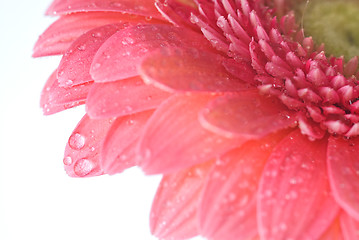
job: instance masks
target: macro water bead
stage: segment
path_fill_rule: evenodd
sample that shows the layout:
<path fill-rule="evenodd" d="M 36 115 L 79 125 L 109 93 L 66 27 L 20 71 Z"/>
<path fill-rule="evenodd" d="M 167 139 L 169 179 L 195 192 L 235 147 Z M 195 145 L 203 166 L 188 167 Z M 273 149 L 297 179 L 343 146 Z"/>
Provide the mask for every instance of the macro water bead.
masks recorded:
<path fill-rule="evenodd" d="M 154 200 L 150 216 L 152 234 L 160 239 L 176 240 L 187 239 L 199 235 L 211 240 L 359 240 L 359 77 L 358 66 L 359 44 L 359 2 L 352 0 L 290 0 L 76 0 L 55 0 L 46 13 L 59 17 L 40 37 L 34 48 L 34 56 L 63 55 L 60 63 L 45 85 L 41 98 L 41 106 L 47 116 L 85 103 L 86 113 L 74 130 L 66 146 L 63 160 L 66 172 L 73 177 L 90 177 L 105 174 L 117 174 L 131 167 L 138 166 L 147 174 L 162 174 L 163 177 Z"/>

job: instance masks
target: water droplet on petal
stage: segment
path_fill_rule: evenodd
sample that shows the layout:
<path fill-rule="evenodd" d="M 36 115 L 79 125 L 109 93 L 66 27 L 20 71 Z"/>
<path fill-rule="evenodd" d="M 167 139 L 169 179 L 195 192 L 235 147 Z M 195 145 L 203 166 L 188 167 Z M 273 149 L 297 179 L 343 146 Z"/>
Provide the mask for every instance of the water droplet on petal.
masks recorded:
<path fill-rule="evenodd" d="M 99 63 L 97 63 L 93 65 L 92 68 L 94 70 L 96 70 L 101 67 L 101 64 Z"/>
<path fill-rule="evenodd" d="M 63 164 L 68 166 L 69 165 L 73 164 L 72 163 L 72 158 L 69 156 L 65 157 L 63 160 Z"/>
<path fill-rule="evenodd" d="M 86 45 L 84 44 L 79 46 L 76 48 L 80 51 L 84 51 L 86 49 Z"/>
<path fill-rule="evenodd" d="M 66 80 L 65 83 L 66 87 L 69 87 L 73 86 L 73 81 L 70 79 Z"/>
<path fill-rule="evenodd" d="M 93 33 L 92 36 L 96 38 L 102 37 L 102 33 L 100 32 L 96 32 L 98 33 Z"/>
<path fill-rule="evenodd" d="M 85 144 L 85 137 L 78 133 L 74 133 L 76 134 L 72 134 L 69 139 L 68 143 L 71 148 L 75 150 L 79 150 L 83 148 Z"/>
<path fill-rule="evenodd" d="M 93 162 L 87 159 L 81 159 L 77 161 L 74 166 L 74 172 L 77 176 L 82 177 L 86 176 L 87 175 L 93 170 L 95 166 Z"/>
<path fill-rule="evenodd" d="M 126 122 L 128 126 L 129 125 L 133 125 L 134 124 L 134 120 L 131 119 Z"/>
<path fill-rule="evenodd" d="M 123 41 L 122 39 L 122 44 L 124 45 L 133 44 L 134 43 L 134 39 L 130 37 L 124 37 Z"/>

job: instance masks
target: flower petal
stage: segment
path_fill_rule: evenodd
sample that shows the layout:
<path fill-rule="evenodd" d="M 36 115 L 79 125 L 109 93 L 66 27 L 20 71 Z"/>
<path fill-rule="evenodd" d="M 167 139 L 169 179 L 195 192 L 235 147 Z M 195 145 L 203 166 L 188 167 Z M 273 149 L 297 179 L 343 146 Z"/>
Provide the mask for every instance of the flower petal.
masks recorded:
<path fill-rule="evenodd" d="M 358 154 L 359 150 L 359 139 L 357 138 L 346 139 L 331 137 L 330 136 L 329 141 L 327 157 L 329 177 L 334 196 L 340 206 L 351 216 L 357 220 L 359 220 L 359 160 Z"/>
<path fill-rule="evenodd" d="M 233 92 L 247 89 L 247 86 L 240 80 L 230 75 L 222 65 L 224 59 L 222 56 L 209 52 L 199 51 L 193 48 L 162 48 L 148 55 L 143 61 L 139 70 L 144 81 L 166 91 L 172 92 L 177 91 L 191 92 L 195 91 L 214 92 Z"/>
<path fill-rule="evenodd" d="M 118 118 L 114 121 L 105 138 L 103 143 L 100 160 L 101 162 L 101 167 L 106 174 L 114 174 L 119 173 L 128 168 L 136 165 L 137 161 L 136 156 L 136 149 L 139 136 L 145 124 L 152 113 L 152 111 L 146 111 L 148 112 L 143 112 Z"/>
<path fill-rule="evenodd" d="M 65 0 L 55 0 L 47 10 L 46 14 L 51 15 L 62 15 L 72 13 L 97 11 L 95 12 L 104 11 L 127 13 L 146 16 L 160 18 L 161 16 L 156 9 L 154 5 L 154 1 L 132 0 L 120 0 L 122 1 L 114 0 Z"/>
<path fill-rule="evenodd" d="M 190 16 L 192 12 L 198 13 L 198 12 L 195 5 L 194 5 L 192 1 L 186 1 L 166 0 L 158 0 L 154 3 L 157 9 L 167 21 L 171 22 L 173 25 L 187 28 L 191 28 L 196 31 L 199 28 L 196 28 L 190 20 Z"/>
<path fill-rule="evenodd" d="M 209 239 L 242 240 L 246 240 L 251 239 L 257 235 L 256 200 L 259 181 L 267 159 L 275 146 L 288 132 L 284 131 L 267 137 L 257 141 L 251 141 L 246 143 L 239 148 L 231 151 L 216 161 L 216 165 L 212 168 L 202 197 L 202 201 L 200 207 L 200 222 L 201 234 Z"/>
<path fill-rule="evenodd" d="M 98 50 L 101 45 L 111 36 L 118 31 L 128 26 L 128 23 L 123 24 L 112 24 L 99 27 L 89 31 L 84 34 L 77 39 L 70 47 L 65 53 L 62 59 L 58 68 L 58 79 L 61 86 L 75 85 L 90 81 L 92 81 L 92 79 L 89 72 L 92 61 L 95 54 Z"/>
<path fill-rule="evenodd" d="M 187 239 L 198 234 L 197 213 L 198 204 L 206 177 L 213 162 L 206 162 L 205 164 L 199 165 L 189 169 L 184 170 L 180 172 L 164 176 L 157 191 L 152 207 L 151 213 L 150 224 L 152 234 L 160 239 Z"/>
<path fill-rule="evenodd" d="M 64 161 L 65 169 L 68 175 L 72 177 L 90 177 L 100 175 L 104 173 L 100 166 L 99 159 L 100 158 L 99 153 L 101 149 L 103 140 L 108 130 L 112 124 L 113 120 L 109 119 L 94 120 L 90 119 L 87 115 L 85 115 L 72 133 L 69 139 L 65 149 L 65 154 Z"/>
<path fill-rule="evenodd" d="M 63 88 L 59 87 L 59 84 L 57 78 L 57 71 L 55 71 L 50 77 L 46 83 L 43 89 L 41 94 L 40 105 L 45 115 L 50 115 L 85 103 L 86 98 L 90 88 L 91 88 L 93 82 L 85 83 L 80 85 L 67 88 Z"/>
<path fill-rule="evenodd" d="M 332 224 L 326 231 L 319 239 L 320 240 L 350 240 L 348 239 L 344 239 L 343 236 L 343 235 L 338 218 L 332 223 Z"/>
<path fill-rule="evenodd" d="M 95 83 L 90 91 L 86 102 L 87 112 L 92 118 L 104 118 L 117 117 L 156 108 L 163 101 L 171 95 L 152 86 L 149 86 L 143 83 L 142 79 L 138 77 L 107 83 Z"/>
<path fill-rule="evenodd" d="M 278 144 L 272 153 L 264 170 L 260 184 L 258 199 L 258 215 L 259 231 L 261 238 L 268 240 L 289 239 L 318 239 L 326 230 L 331 224 L 337 215 L 339 208 L 331 195 L 326 170 L 326 139 L 314 141 L 310 141 L 307 137 L 301 134 L 299 129 L 290 134 Z"/>
<path fill-rule="evenodd" d="M 236 137 L 244 137 L 250 139 L 258 139 L 270 133 L 292 126 L 296 120 L 292 112 L 289 112 L 276 98 L 261 96 L 256 91 L 251 91 L 241 92 L 237 94 L 227 94 L 217 98 L 210 103 L 207 108 L 203 109 L 200 113 L 200 121 L 203 127 L 222 136 L 231 138 Z"/>
<path fill-rule="evenodd" d="M 342 212 L 340 216 L 341 229 L 342 229 L 344 240 L 350 240 L 359 239 L 359 221 L 358 221 L 354 219 L 346 213 L 344 212 Z"/>
<path fill-rule="evenodd" d="M 175 95 L 167 100 L 157 109 L 148 122 L 139 145 L 139 153 L 142 158 L 140 165 L 147 174 L 164 173 L 168 173 L 201 163 L 216 157 L 233 148 L 240 145 L 246 139 L 227 139 L 214 134 L 202 128 L 198 121 L 198 111 L 206 105 L 213 95 L 209 94 L 199 94 L 197 95 Z"/>
<path fill-rule="evenodd" d="M 127 15 L 120 13 L 105 13 L 81 13 L 62 16 L 49 27 L 39 38 L 34 47 L 33 57 L 39 57 L 43 56 L 52 55 L 62 54 L 71 46 L 72 42 L 83 34 L 92 29 L 101 26 L 113 23 L 127 22 L 131 22 L 136 21 L 136 19 L 131 19 L 129 15 Z M 137 23 L 138 22 L 145 22 L 145 19 L 137 19 Z"/>
<path fill-rule="evenodd" d="M 98 82 L 114 81 L 131 77 L 138 75 L 137 69 L 141 61 L 146 54 L 146 53 L 165 46 L 190 46 L 201 49 L 208 48 L 208 45 L 200 34 L 184 29 L 162 24 L 153 24 L 149 25 L 140 25 L 135 27 L 131 27 L 115 34 L 106 41 L 100 48 L 95 56 L 90 72 L 93 79 Z M 180 37 L 182 36 L 186 36 L 186 38 Z"/>

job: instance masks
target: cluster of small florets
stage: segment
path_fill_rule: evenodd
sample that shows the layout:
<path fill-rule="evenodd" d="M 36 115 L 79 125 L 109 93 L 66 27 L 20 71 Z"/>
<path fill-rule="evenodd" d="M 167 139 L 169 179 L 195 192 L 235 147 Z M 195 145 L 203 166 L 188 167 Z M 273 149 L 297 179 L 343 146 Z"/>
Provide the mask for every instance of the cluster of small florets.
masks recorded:
<path fill-rule="evenodd" d="M 356 82 L 359 75 L 357 69 L 359 58 L 355 57 L 345 63 L 343 58 L 327 57 L 324 51 L 324 45 L 315 46 L 312 37 L 305 37 L 304 32 L 296 23 L 293 11 L 287 13 L 281 17 L 276 16 L 274 11 L 270 10 L 260 1 L 243 1 L 227 1 L 217 2 L 199 1 L 199 15 L 192 14 L 191 21 L 197 25 L 205 36 L 211 43 L 213 47 L 227 55 L 227 60 L 223 63 L 228 72 L 253 86 L 258 88 L 261 93 L 277 97 L 290 109 L 297 112 L 297 122 L 303 134 L 307 135 L 312 139 L 321 139 L 327 132 L 334 134 L 350 137 L 359 135 L 359 100 L 359 90 Z"/>

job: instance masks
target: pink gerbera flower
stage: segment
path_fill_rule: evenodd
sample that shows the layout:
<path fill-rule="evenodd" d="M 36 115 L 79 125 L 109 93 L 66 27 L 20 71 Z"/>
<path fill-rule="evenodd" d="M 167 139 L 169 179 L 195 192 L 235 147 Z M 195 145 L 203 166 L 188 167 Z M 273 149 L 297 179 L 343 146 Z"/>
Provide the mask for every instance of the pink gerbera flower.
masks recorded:
<path fill-rule="evenodd" d="M 273 240 L 348 240 L 359 239 L 359 113 L 358 58 L 347 55 L 353 51 L 339 37 L 346 36 L 350 46 L 355 45 L 356 30 L 347 25 L 346 15 L 359 12 L 358 4 L 353 1 L 316 1 L 306 13 L 304 1 L 258 0 L 85 0 L 55 0 L 46 13 L 60 17 L 40 37 L 34 49 L 34 57 L 63 54 L 59 67 L 48 80 L 42 93 L 41 104 L 45 114 L 51 114 L 86 103 L 86 114 L 75 129 L 66 146 L 64 161 L 66 171 L 70 176 L 83 177 L 118 173 L 137 164 L 148 174 L 164 174 L 154 201 L 151 216 L 151 232 L 160 239 L 187 239 L 197 235 L 216 240 L 245 240 L 250 239 Z M 324 40 L 316 40 L 315 34 L 324 20 L 317 20 L 317 16 L 330 16 L 346 32 L 333 40 L 327 30 L 319 34 Z M 309 35 L 299 27 L 303 19 L 309 22 Z M 319 27 L 310 32 L 310 27 L 318 23 Z M 335 55 L 344 52 L 346 58 Z M 297 15 L 308 14 L 308 19 Z M 327 45 L 332 51 L 323 51 Z"/>

